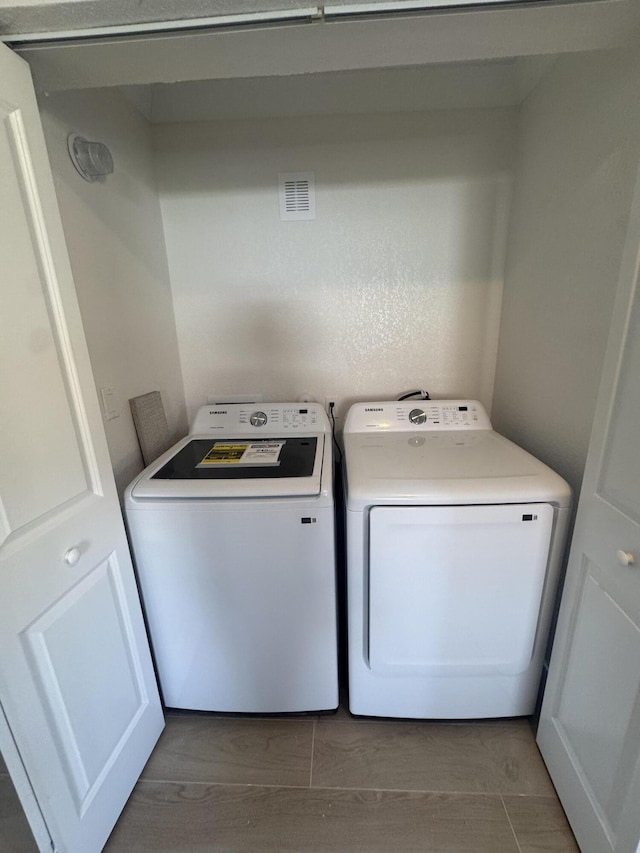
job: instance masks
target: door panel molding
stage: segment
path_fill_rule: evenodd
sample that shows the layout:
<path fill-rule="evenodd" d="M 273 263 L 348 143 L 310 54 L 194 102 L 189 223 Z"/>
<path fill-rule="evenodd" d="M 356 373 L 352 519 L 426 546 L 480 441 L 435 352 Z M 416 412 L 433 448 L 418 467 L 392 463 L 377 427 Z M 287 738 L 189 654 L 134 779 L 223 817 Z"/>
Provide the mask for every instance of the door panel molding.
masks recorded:
<path fill-rule="evenodd" d="M 81 453 L 90 490 L 99 495 L 103 495 L 100 472 L 93 446 L 92 436 L 87 420 L 81 385 L 76 367 L 74 354 L 60 291 L 58 277 L 49 239 L 48 230 L 41 201 L 22 111 L 17 105 L 6 118 L 9 131 L 8 138 L 14 153 L 14 164 L 32 237 L 36 258 L 39 265 L 44 295 L 50 314 L 59 356 L 63 364 L 62 375 L 66 385 Z"/>
<path fill-rule="evenodd" d="M 623 254 L 575 529 L 537 737 L 541 752 L 583 853 L 629 853 L 640 850 L 640 814 L 631 794 L 640 791 L 640 627 L 640 525 L 637 488 L 640 481 L 637 442 L 640 426 L 640 283 L 640 171 L 639 167 Z M 616 556 L 618 551 L 633 552 L 637 565 L 623 565 Z"/>
<path fill-rule="evenodd" d="M 165 724 L 114 480 L 34 92 L 26 63 L 0 44 L 0 78 L 5 116 L 0 123 L 0 248 L 4 263 L 2 327 L 0 334 L 0 379 L 6 415 L 0 425 L 0 484 L 2 536 L 0 547 L 0 700 L 18 756 L 7 763 L 11 777 L 28 784 L 41 815 L 57 848 L 68 853 L 85 853 L 102 849 Z M 35 833 L 43 821 L 24 807 Z"/>

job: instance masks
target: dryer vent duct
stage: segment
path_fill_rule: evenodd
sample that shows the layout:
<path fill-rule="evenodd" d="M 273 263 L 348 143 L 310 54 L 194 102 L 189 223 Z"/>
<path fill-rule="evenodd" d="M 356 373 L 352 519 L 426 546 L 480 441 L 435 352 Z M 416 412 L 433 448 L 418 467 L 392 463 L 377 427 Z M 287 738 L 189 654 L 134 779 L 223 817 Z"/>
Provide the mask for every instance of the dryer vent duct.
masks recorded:
<path fill-rule="evenodd" d="M 315 209 L 315 172 L 288 172 L 278 174 L 279 189 L 280 219 L 284 221 L 297 220 L 312 220 L 316 218 Z"/>
<path fill-rule="evenodd" d="M 87 181 L 92 182 L 114 172 L 113 158 L 107 146 L 100 142 L 93 142 L 89 141 L 77 133 L 71 133 L 67 140 L 69 154 L 74 166 L 80 175 Z"/>

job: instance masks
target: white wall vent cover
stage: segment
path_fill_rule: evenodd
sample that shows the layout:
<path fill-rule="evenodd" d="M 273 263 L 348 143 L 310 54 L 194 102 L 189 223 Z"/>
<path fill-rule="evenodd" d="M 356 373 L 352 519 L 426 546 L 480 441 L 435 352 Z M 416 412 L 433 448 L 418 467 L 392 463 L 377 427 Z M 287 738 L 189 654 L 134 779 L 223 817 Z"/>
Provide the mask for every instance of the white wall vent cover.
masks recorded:
<path fill-rule="evenodd" d="M 293 220 L 312 220 L 316 218 L 315 207 L 315 172 L 286 172 L 278 174 L 280 212 L 280 219 L 284 221 Z"/>

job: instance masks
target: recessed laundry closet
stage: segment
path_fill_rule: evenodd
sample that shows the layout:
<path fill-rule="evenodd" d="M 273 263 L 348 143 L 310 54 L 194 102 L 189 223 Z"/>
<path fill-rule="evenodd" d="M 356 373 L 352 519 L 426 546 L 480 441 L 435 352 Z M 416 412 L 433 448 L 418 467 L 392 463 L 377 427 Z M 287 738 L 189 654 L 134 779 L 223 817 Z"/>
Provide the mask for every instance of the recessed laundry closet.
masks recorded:
<path fill-rule="evenodd" d="M 338 422 L 352 399 L 392 399 L 409 387 L 426 387 L 438 397 L 476 398 L 490 407 L 496 427 L 542 457 L 579 489 L 634 179 L 640 119 L 633 110 L 638 67 L 636 50 L 620 50 L 428 68 L 346 72 L 317 77 L 161 85 L 140 94 L 170 119 L 151 124 L 118 88 L 46 93 L 40 97 L 42 117 L 97 386 L 112 386 L 120 410 L 135 393 L 158 387 L 175 437 L 186 433 L 182 388 L 188 417 L 211 396 L 263 391 L 266 399 L 295 399 L 306 392 L 319 401 L 336 400 Z M 109 144 L 116 165 L 114 174 L 99 185 L 80 181 L 67 155 L 66 136 L 73 129 Z M 280 221 L 278 205 L 278 172 L 315 172 L 316 220 Z M 104 422 L 121 490 L 137 464 L 135 438 L 127 416 Z M 535 85 L 520 102 L 516 79 L 531 64 Z M 397 111 L 397 103 L 432 101 L 436 108 Z"/>
<path fill-rule="evenodd" d="M 407 8 L 383 16 L 256 22 L 171 35 L 104 36 L 96 41 L 4 39 L 30 66 L 90 364 L 89 383 L 97 401 L 119 502 L 144 466 L 128 401 L 151 391 L 160 391 L 171 445 L 186 437 L 201 407 L 261 399 L 251 410 L 292 401 L 325 411 L 335 427 L 336 487 L 341 483 L 342 430 L 352 404 L 395 400 L 412 389 L 425 389 L 433 400 L 479 401 L 495 430 L 546 464 L 570 485 L 576 507 L 593 448 L 592 429 L 603 430 L 601 376 L 630 377 L 640 362 L 628 344 L 626 373 L 613 371 L 610 331 L 623 313 L 620 291 L 638 215 L 637 176 L 640 163 L 640 17 L 626 0 L 531 4 L 495 4 L 470 29 L 462 9 L 421 12 Z M 597 711 L 562 717 L 598 800 L 613 850 L 629 850 L 633 827 L 626 804 L 640 781 L 640 766 L 620 758 L 637 725 L 637 702 L 622 689 L 622 678 L 608 689 L 619 698 L 614 758 L 587 745 Z M 614 649 L 623 643 L 630 683 L 635 684 L 636 615 L 631 604 L 624 612 L 625 629 L 606 614 L 588 579 L 575 589 Z M 71 136 L 106 146 L 113 161 L 113 172 L 85 181 L 69 155 Z M 564 794 L 565 770 L 550 772 L 579 843 L 583 807 Z M 103 777 L 83 769 L 73 800 L 88 810 Z M 286 182 L 305 186 L 300 212 L 287 207 Z M 584 707 L 592 701 L 575 667 L 564 669 Z M 579 647 L 593 658 L 599 641 L 577 631 Z M 338 590 L 344 595 L 344 547 L 338 535 Z M 21 641 L 35 661 L 41 640 L 29 639 L 32 622 Z M 77 558 L 66 539 L 58 548 L 71 568 Z M 0 736 L 0 746 L 10 771 L 18 761 Z M 633 565 L 638 543 L 618 543 Z M 108 567 L 103 584 L 123 596 Z M 626 328 L 631 342 L 636 314 L 629 308 Z M 45 620 L 45 643 L 59 642 Z M 382 694 L 377 707 L 397 707 Z M 556 591 L 545 589 L 549 613 Z M 385 582 L 395 584 L 392 558 Z M 599 9 L 613 10 L 607 27 Z M 531 14 L 529 30 L 516 16 Z M 568 525 L 567 556 L 576 512 Z M 423 29 L 431 13 L 434 30 Z"/>

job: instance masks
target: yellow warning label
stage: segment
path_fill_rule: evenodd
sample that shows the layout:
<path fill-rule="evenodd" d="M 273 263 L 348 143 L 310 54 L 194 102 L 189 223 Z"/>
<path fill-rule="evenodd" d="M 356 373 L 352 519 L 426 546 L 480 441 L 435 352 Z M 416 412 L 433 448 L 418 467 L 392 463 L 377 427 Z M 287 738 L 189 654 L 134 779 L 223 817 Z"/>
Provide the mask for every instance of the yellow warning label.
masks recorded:
<path fill-rule="evenodd" d="M 201 461 L 199 465 L 210 465 L 231 464 L 238 463 L 243 457 L 249 446 L 248 444 L 228 444 L 216 443 L 208 452 Z"/>
<path fill-rule="evenodd" d="M 240 442 L 219 441 L 215 443 L 196 467 L 206 467 L 231 465 L 238 466 L 260 467 L 275 466 L 280 464 L 279 457 L 286 440 L 268 441 Z"/>

